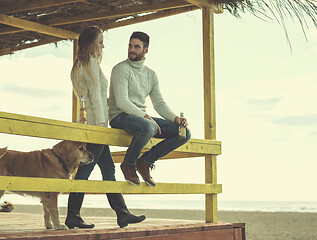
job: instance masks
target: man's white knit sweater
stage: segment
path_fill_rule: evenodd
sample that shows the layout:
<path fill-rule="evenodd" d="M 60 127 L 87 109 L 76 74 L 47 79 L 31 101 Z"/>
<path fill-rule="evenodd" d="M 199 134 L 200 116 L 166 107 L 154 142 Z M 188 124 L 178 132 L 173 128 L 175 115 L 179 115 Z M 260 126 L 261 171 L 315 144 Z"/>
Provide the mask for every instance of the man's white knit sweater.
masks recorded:
<path fill-rule="evenodd" d="M 110 88 L 109 121 L 110 121 L 119 114 L 123 112 L 136 115 L 142 117 L 146 116 L 146 109 L 145 100 L 147 96 L 150 96 L 154 108 L 161 117 L 173 121 L 176 116 L 167 105 L 162 97 L 161 92 L 160 94 L 158 79 L 155 72 L 143 64 L 145 60 L 137 61 L 132 61 L 128 59 L 121 62 L 112 69 Z"/>

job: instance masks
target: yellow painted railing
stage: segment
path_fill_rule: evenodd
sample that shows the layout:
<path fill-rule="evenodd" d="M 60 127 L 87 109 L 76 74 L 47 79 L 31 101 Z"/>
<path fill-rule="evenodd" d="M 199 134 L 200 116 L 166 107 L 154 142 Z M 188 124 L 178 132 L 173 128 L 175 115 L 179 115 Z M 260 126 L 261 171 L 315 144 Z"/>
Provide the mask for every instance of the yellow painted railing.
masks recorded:
<path fill-rule="evenodd" d="M 98 194 L 103 193 L 149 194 L 203 194 L 214 195 L 222 192 L 222 184 L 191 184 L 169 183 L 157 183 L 156 187 L 150 187 L 143 183 L 139 186 L 134 186 L 126 182 L 120 182 L 62 179 L 31 178 L 0 176 L 0 190 L 15 191 L 34 191 L 57 192 L 82 192 Z M 127 147 L 130 143 L 131 137 L 122 130 L 86 125 L 81 124 L 23 115 L 4 112 L 0 112 L 0 133 L 3 133 L 52 139 L 76 141 Z M 165 157 L 165 159 L 172 159 L 216 155 L 221 154 L 221 142 L 212 140 L 191 139 L 188 143 L 174 151 Z M 115 162 L 121 162 L 125 152 L 114 152 L 113 155 Z M 152 139 L 145 147 L 145 149 L 150 148 L 161 140 L 156 139 Z"/>
<path fill-rule="evenodd" d="M 157 183 L 157 187 L 150 187 L 143 183 L 139 186 L 134 186 L 126 182 L 99 181 L 93 180 L 83 180 L 63 179 L 41 178 L 11 177 L 0 176 L 0 190 L 15 191 L 30 191 L 53 192 L 84 192 L 92 194 L 109 193 L 139 194 L 212 194 L 221 193 L 221 185 L 216 184 L 191 184 L 169 183 Z"/>
<path fill-rule="evenodd" d="M 0 133 L 4 133 L 28 136 L 62 140 L 67 140 L 100 144 L 105 144 L 113 146 L 117 146 L 128 147 L 131 141 L 132 137 L 123 131 L 118 129 L 114 129 L 94 126 L 62 121 L 55 120 L 10 113 L 0 112 Z M 178 148 L 171 154 L 164 158 L 182 158 L 190 156 L 195 157 L 203 156 L 213 154 L 221 154 L 221 142 L 211 140 L 191 139 L 188 143 Z M 151 139 L 144 149 L 148 149 L 162 140 L 158 139 Z"/>

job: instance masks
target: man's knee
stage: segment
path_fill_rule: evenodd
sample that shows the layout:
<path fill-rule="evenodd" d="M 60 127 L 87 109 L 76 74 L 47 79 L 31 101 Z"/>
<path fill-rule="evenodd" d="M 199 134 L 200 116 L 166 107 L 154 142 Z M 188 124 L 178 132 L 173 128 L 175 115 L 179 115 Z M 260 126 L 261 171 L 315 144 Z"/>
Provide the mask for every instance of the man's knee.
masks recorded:
<path fill-rule="evenodd" d="M 144 124 L 143 122 L 142 127 L 140 133 L 145 136 L 152 137 L 156 134 L 157 130 L 157 126 L 153 121 L 147 120 L 148 121 L 144 121 Z"/>

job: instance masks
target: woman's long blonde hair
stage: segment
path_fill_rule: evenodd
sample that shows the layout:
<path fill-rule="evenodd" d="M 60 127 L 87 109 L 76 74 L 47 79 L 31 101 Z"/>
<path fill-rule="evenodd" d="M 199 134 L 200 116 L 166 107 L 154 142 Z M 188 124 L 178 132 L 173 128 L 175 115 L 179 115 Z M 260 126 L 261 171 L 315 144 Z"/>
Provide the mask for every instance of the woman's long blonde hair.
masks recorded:
<path fill-rule="evenodd" d="M 78 50 L 76 60 L 72 68 L 71 73 L 71 78 L 73 85 L 79 84 L 77 79 L 80 79 L 80 71 L 76 71 L 82 67 L 83 67 L 87 73 L 91 76 L 91 78 L 97 81 L 91 71 L 90 64 L 90 58 L 92 57 L 96 58 L 99 63 L 100 64 L 102 57 L 102 55 L 98 56 L 95 49 L 95 41 L 101 32 L 102 33 L 103 33 L 102 29 L 97 26 L 90 26 L 92 27 L 85 28 L 80 34 L 78 42 Z M 83 96 L 79 95 L 81 94 L 76 92 L 76 95 L 80 98 Z"/>
<path fill-rule="evenodd" d="M 100 62 L 102 56 L 97 56 L 94 45 L 95 43 L 96 38 L 98 37 L 100 33 L 104 33 L 100 27 L 96 26 L 90 26 L 92 27 L 85 28 L 80 34 L 78 41 L 78 51 L 76 61 L 74 65 L 76 65 L 80 62 L 81 64 L 86 65 L 88 64 L 91 56 L 92 56 L 99 60 Z"/>

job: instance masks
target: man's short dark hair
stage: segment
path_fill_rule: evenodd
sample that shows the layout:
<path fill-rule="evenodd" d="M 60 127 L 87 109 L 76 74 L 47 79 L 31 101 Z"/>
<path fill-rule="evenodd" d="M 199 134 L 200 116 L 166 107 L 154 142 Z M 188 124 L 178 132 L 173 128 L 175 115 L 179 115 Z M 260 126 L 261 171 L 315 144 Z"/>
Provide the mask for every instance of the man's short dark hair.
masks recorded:
<path fill-rule="evenodd" d="M 146 33 L 138 31 L 134 31 L 136 32 L 133 32 L 130 38 L 130 41 L 133 37 L 134 38 L 138 39 L 143 42 L 144 48 L 148 48 L 149 46 L 149 40 L 150 38 Z"/>

